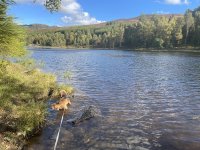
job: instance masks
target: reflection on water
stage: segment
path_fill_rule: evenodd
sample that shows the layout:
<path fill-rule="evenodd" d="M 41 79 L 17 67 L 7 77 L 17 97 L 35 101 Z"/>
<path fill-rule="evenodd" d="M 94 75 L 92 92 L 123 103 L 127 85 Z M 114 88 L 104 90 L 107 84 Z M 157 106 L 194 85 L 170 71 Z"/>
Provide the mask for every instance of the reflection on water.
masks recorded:
<path fill-rule="evenodd" d="M 83 150 L 88 149 L 92 150 L 99 149 L 134 149 L 143 150 L 150 149 L 155 150 L 159 149 L 166 150 L 200 150 L 200 56 L 191 54 L 177 53 L 160 53 L 105 50 L 91 50 L 64 51 L 60 50 L 52 51 L 51 50 L 45 51 L 33 51 L 33 58 L 45 61 L 44 71 L 56 73 L 59 82 L 64 82 L 63 73 L 67 71 L 72 72 L 73 76 L 71 82 L 78 90 L 70 108 L 65 114 L 65 116 L 58 145 L 58 149 L 72 149 Z M 52 149 L 55 141 L 55 135 L 57 131 L 62 112 L 57 112 L 49 110 L 48 120 L 49 124 L 40 135 L 32 139 L 26 148 L 30 150 L 34 149 Z M 99 117 L 86 121 L 75 127 L 70 126 L 66 121 L 79 111 L 82 106 L 93 104 L 101 110 L 103 117 Z"/>

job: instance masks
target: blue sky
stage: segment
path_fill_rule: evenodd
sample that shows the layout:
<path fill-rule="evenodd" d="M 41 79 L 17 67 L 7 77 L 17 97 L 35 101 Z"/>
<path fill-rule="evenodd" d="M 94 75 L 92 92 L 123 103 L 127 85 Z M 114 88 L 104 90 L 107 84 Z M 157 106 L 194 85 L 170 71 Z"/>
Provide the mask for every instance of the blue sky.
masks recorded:
<path fill-rule="evenodd" d="M 36 0 L 36 3 L 31 2 L 34 0 L 15 0 L 16 4 L 11 6 L 9 9 L 8 14 L 16 17 L 16 22 L 20 24 L 29 24 L 36 23 L 52 25 L 63 26 L 79 25 L 92 24 L 124 18 L 130 18 L 138 16 L 142 14 L 167 14 L 171 13 L 182 14 L 184 13 L 186 9 L 193 9 L 200 6 L 200 0 L 62 0 L 61 8 L 59 12 L 53 13 L 48 12 L 43 5 L 44 0 Z"/>

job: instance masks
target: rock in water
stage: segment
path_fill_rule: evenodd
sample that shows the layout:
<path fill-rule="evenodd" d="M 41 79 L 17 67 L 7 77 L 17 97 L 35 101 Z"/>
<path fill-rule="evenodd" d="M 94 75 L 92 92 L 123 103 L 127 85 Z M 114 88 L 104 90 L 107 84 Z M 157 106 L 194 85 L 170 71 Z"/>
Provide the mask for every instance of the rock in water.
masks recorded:
<path fill-rule="evenodd" d="M 95 106 L 91 105 L 92 106 L 88 106 L 84 108 L 74 116 L 76 117 L 68 120 L 67 121 L 67 122 L 72 123 L 74 125 L 75 125 L 85 120 L 87 120 L 96 116 L 100 116 L 100 112 Z"/>

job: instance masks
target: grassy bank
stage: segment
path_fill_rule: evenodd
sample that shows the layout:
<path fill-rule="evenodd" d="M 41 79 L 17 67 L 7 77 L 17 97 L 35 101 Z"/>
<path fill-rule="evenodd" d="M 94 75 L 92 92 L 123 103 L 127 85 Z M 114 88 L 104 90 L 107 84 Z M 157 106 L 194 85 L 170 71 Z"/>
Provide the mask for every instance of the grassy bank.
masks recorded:
<path fill-rule="evenodd" d="M 46 101 L 48 97 L 49 88 L 51 87 L 56 88 L 56 79 L 53 75 L 43 73 L 39 70 L 25 63 L 14 63 L 7 61 L 2 61 L 0 64 L 0 109 L 0 150 L 9 149 L 16 149 L 23 145 L 23 141 L 38 132 L 44 124 L 45 118 L 47 111 Z"/>

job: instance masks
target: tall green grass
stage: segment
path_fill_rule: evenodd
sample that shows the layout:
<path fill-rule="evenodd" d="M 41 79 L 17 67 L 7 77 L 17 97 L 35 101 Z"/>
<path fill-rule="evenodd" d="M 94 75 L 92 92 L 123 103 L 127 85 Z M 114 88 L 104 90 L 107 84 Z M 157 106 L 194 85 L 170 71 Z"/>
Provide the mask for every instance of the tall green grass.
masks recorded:
<path fill-rule="evenodd" d="M 44 122 L 47 111 L 46 101 L 48 98 L 48 93 L 50 88 L 57 88 L 56 82 L 56 78 L 49 74 L 45 74 L 36 68 L 26 64 L 27 65 L 17 63 L 13 63 L 9 61 L 5 61 L 0 62 L 0 125 L 1 127 L 0 132 L 6 137 L 7 135 L 7 140 L 18 139 L 22 138 L 27 137 L 33 134 L 39 129 L 40 129 Z M 7 134 L 12 133 L 14 134 Z"/>

